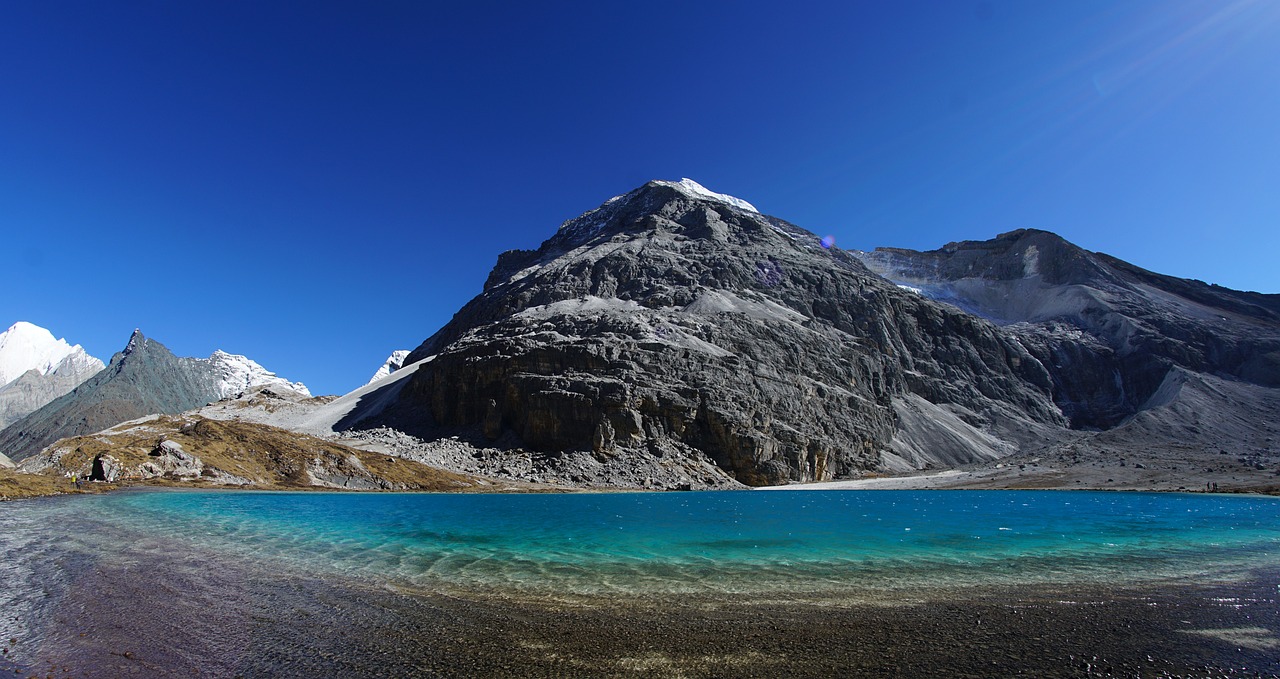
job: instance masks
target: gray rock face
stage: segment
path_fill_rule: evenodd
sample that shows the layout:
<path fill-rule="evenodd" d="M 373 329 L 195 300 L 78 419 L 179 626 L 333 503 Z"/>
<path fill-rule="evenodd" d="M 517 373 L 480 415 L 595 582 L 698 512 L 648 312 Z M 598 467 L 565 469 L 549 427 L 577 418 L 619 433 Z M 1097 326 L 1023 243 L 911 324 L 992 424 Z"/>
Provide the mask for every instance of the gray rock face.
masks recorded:
<path fill-rule="evenodd" d="M 94 458 L 90 475 L 88 480 L 114 483 L 119 479 L 121 470 L 120 462 L 113 456 L 104 454 L 100 454 Z"/>
<path fill-rule="evenodd" d="M 991 241 L 954 243 L 928 253 L 886 248 L 856 255 L 873 270 L 894 281 L 1003 325 L 1052 375 L 1055 400 L 1075 427 L 1107 429 L 1140 412 L 1174 367 L 1200 373 L 1225 376 L 1268 387 L 1280 387 L 1280 296 L 1238 291 L 1152 273 L 1112 257 L 1083 250 L 1045 231 L 1021 230 L 1000 235 Z"/>
<path fill-rule="evenodd" d="M 199 457 L 185 451 L 179 443 L 169 440 L 160 440 L 150 454 L 151 459 L 139 466 L 139 475 L 144 479 L 165 476 L 176 478 L 199 478 L 206 467 Z"/>
<path fill-rule="evenodd" d="M 744 484 L 755 485 L 829 479 L 883 467 L 904 420 L 902 405 L 909 399 L 952 410 L 967 426 L 1014 438 L 1025 432 L 1067 425 L 1052 397 L 1053 377 L 1019 339 L 981 318 L 899 288 L 870 271 L 850 253 L 822 247 L 817 236 L 776 218 L 683 191 L 669 183 L 652 182 L 566 224 L 537 250 L 504 252 L 481 293 L 405 360 L 405 365 L 435 355 L 414 374 L 390 408 L 377 412 L 354 411 L 339 428 L 391 426 L 428 439 L 456 433 L 552 454 L 586 450 L 600 458 L 644 456 L 710 460 Z M 976 438 L 959 438 L 969 442 L 935 458 L 928 450 L 912 450 L 912 465 L 954 464 L 987 459 L 992 453 Z"/>

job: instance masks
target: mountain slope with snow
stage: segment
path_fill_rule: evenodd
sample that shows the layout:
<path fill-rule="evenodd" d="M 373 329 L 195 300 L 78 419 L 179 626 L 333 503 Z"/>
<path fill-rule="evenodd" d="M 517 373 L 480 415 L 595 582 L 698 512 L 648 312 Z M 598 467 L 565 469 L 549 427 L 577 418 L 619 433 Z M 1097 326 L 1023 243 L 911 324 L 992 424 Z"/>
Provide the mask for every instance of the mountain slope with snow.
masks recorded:
<path fill-rule="evenodd" d="M 656 184 L 670 187 L 678 190 L 691 198 L 717 201 L 744 210 L 752 212 L 759 212 L 751 203 L 736 197 L 711 191 L 692 179 L 682 178 L 681 182 L 675 182 L 660 180 L 653 182 Z"/>
<path fill-rule="evenodd" d="M 157 341 L 146 338 L 140 331 L 135 330 L 124 349 L 115 355 L 107 367 L 74 389 L 0 431 L 0 452 L 19 462 L 61 438 L 92 433 L 125 421 L 155 414 L 177 414 L 263 385 L 310 395 L 305 386 L 280 378 L 248 358 L 219 351 L 207 359 L 178 357 Z"/>
<path fill-rule="evenodd" d="M 18 322 L 0 335 L 0 430 L 68 392 L 104 368 L 102 361 L 87 354 L 80 345 L 70 345 L 63 339 L 55 339 L 48 330 L 25 322 Z"/>
<path fill-rule="evenodd" d="M 1125 446 L 1148 455 L 1139 469 L 1161 468 L 1163 488 L 1193 483 L 1191 470 L 1232 466 L 1226 478 L 1267 470 L 1280 387 L 1280 298 L 1167 277 L 1079 248 L 1048 232 L 1020 231 L 922 254 L 896 249 L 857 254 L 830 247 L 814 234 L 688 181 L 652 181 L 565 223 L 537 249 L 502 253 L 481 292 L 404 360 L 432 358 L 393 386 L 359 397 L 333 430 L 395 443 L 394 429 L 430 444 L 453 440 L 512 452 L 508 456 L 473 450 L 472 458 L 503 460 L 499 473 L 580 477 L 605 485 L 713 487 L 717 473 L 749 485 L 855 477 L 863 473 L 1003 465 L 1008 458 L 1036 465 L 1041 454 L 1081 469 L 1106 469 Z M 1232 427 L 1135 428 L 1134 422 L 1169 422 L 1194 412 Z M 1175 371 L 1185 371 L 1196 385 L 1161 406 L 1152 399 Z M 1119 477 L 1107 470 L 1098 483 Z"/>

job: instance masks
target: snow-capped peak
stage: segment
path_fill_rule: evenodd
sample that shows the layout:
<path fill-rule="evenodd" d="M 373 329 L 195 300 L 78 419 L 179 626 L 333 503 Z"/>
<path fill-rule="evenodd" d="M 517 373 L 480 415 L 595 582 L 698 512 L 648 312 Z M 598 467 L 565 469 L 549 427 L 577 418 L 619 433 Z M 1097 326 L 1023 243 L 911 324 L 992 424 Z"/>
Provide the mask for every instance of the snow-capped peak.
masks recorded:
<path fill-rule="evenodd" d="M 654 180 L 639 188 L 628 193 L 612 197 L 600 206 L 562 224 L 558 233 L 563 237 L 574 239 L 585 239 L 594 235 L 627 204 L 631 198 L 641 194 L 647 186 L 654 184 L 672 188 L 691 198 L 702 200 L 711 200 L 729 205 L 742 210 L 759 213 L 753 205 L 744 200 L 725 194 L 716 193 L 707 189 L 692 179 L 684 178 L 678 182 L 663 180 Z"/>
<path fill-rule="evenodd" d="M 278 376 L 254 361 L 242 355 L 236 355 L 217 350 L 207 360 L 215 370 L 218 378 L 218 387 L 221 398 L 233 397 L 254 387 L 267 386 L 291 390 L 309 397 L 311 394 L 305 385 L 299 382 L 291 382 Z"/>
<path fill-rule="evenodd" d="M 389 375 L 403 366 L 404 361 L 411 352 L 407 350 L 395 350 L 387 359 L 366 384 L 371 384 Z"/>
<path fill-rule="evenodd" d="M 657 181 L 656 183 L 676 189 L 694 198 L 707 199 L 725 203 L 737 208 L 753 212 L 759 212 L 753 205 L 746 201 L 726 194 L 717 193 L 707 189 L 694 180 L 687 178 L 682 178 L 681 182 Z"/>
<path fill-rule="evenodd" d="M 95 362 L 101 367 L 101 362 L 87 355 L 80 345 L 70 345 L 63 339 L 56 339 L 48 330 L 21 320 L 0 334 L 0 385 L 6 384 L 32 369 L 46 375 L 55 370 L 67 359 L 74 356 L 73 362 L 86 365 Z"/>

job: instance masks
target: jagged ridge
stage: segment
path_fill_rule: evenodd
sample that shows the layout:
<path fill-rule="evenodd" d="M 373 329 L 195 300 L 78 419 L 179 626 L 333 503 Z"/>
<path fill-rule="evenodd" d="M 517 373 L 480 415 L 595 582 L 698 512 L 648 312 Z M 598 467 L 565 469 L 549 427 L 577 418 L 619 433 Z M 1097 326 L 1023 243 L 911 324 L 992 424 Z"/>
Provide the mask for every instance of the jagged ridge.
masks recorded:
<path fill-rule="evenodd" d="M 1212 375 L 1222 375 L 1269 387 L 1280 386 L 1280 296 L 1243 292 L 1153 273 L 1108 255 L 1086 251 L 1047 231 L 1017 230 L 988 241 L 953 243 L 928 253 L 887 247 L 858 255 L 870 268 L 902 285 L 1005 325 L 1053 374 L 1055 399 L 1077 428 L 1110 428 L 1137 413 L 1175 367 Z"/>

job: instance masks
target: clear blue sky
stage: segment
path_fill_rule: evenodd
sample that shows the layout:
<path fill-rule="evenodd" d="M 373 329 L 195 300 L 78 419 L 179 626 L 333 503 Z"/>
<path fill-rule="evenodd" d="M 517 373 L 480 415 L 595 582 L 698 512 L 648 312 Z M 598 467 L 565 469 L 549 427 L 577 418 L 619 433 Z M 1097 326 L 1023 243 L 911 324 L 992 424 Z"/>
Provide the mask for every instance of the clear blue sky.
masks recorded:
<path fill-rule="evenodd" d="M 535 247 L 566 220 L 652 178 L 690 178 L 856 249 L 887 245 L 926 249 L 1022 227 L 1042 228 L 1153 270 L 1266 293 L 1280 287 L 1280 3 L 1269 0 L 826 2 L 350 2 L 32 2 L 0 3 L 0 235 L 5 269 L 0 326 L 28 319 L 107 360 L 136 326 L 182 355 L 206 356 L 217 348 L 244 354 L 320 393 L 342 393 L 364 382 L 392 349 L 416 347 L 477 292 L 500 251 Z"/>

